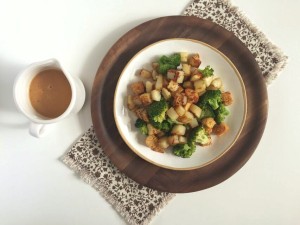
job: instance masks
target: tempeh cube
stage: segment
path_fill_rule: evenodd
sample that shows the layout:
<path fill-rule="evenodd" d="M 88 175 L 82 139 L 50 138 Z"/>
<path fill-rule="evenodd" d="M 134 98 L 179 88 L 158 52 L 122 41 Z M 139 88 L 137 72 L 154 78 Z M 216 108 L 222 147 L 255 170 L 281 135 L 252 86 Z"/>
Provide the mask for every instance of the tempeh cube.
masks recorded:
<path fill-rule="evenodd" d="M 178 83 L 172 80 L 171 80 L 168 85 L 167 88 L 172 92 L 176 91 L 177 90 L 179 86 Z"/>
<path fill-rule="evenodd" d="M 143 93 L 145 94 L 141 94 L 140 97 L 142 104 L 146 106 L 147 105 L 151 104 L 152 102 L 151 96 L 150 93 Z"/>
<path fill-rule="evenodd" d="M 131 89 L 134 94 L 139 95 L 145 92 L 145 87 L 143 82 L 134 82 L 136 83 L 132 83 L 130 86 Z"/>
<path fill-rule="evenodd" d="M 149 71 L 145 69 L 142 69 L 140 72 L 140 76 L 143 78 L 147 78 L 147 79 L 152 77 L 152 73 Z"/>
<path fill-rule="evenodd" d="M 194 54 L 193 56 L 189 57 L 188 62 L 191 66 L 198 68 L 199 67 L 201 63 L 199 54 Z"/>

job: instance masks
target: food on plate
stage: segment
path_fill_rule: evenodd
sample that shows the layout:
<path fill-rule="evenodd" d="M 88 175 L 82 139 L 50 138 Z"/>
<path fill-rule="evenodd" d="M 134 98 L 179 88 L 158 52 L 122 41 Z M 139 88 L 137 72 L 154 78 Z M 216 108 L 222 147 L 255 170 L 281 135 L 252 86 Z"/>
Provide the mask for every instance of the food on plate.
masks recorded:
<path fill-rule="evenodd" d="M 164 153 L 170 146 L 174 155 L 184 158 L 189 158 L 196 150 L 197 145 L 203 146 L 208 146 L 212 144 L 212 135 L 220 136 L 226 133 L 230 129 L 225 122 L 226 117 L 230 114 L 227 107 L 233 103 L 233 97 L 230 91 L 225 91 L 221 77 L 217 77 L 214 73 L 214 69 L 210 65 L 200 68 L 201 62 L 199 53 L 191 54 L 184 52 L 172 54 L 168 56 L 164 55 L 160 57 L 156 62 L 152 62 L 152 70 L 142 68 L 139 74 L 140 80 L 133 82 L 129 85 L 130 92 L 127 97 L 127 106 L 136 116 L 135 126 L 141 134 L 146 135 L 145 141 L 145 145 L 154 151 Z"/>

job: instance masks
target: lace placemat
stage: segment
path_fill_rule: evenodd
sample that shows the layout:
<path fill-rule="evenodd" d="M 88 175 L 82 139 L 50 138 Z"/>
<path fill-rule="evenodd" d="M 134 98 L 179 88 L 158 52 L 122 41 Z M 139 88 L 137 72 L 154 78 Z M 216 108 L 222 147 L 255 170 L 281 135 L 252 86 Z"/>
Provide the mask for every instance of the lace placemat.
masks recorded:
<path fill-rule="evenodd" d="M 164 192 L 160 192 L 140 185 L 123 174 L 111 163 L 109 159 L 104 153 L 92 127 L 72 146 L 72 147 L 66 154 L 63 159 L 64 163 L 80 175 L 83 180 L 95 188 L 123 217 L 127 223 L 134 225 L 141 224 L 148 224 L 151 220 L 160 210 L 165 205 L 176 195 Z M 255 57 L 262 71 L 267 84 L 269 84 L 285 66 L 287 58 L 278 47 L 273 44 L 235 7 L 231 5 L 229 1 L 223 0 L 195 0 L 184 10 L 183 15 L 195 16 L 211 20 L 216 23 L 233 32 L 249 49 Z"/>
<path fill-rule="evenodd" d="M 287 56 L 276 46 L 268 40 L 264 33 L 258 30 L 256 26 L 250 22 L 248 18 L 243 15 L 239 9 L 231 4 L 229 0 L 195 0 L 184 10 L 183 15 L 194 16 L 212 21 L 232 32 L 240 39 L 251 52 L 255 58 L 268 85 L 277 77 L 278 73 L 285 67 L 287 60 Z"/>
<path fill-rule="evenodd" d="M 140 185 L 122 173 L 111 163 L 109 159 L 103 151 L 92 126 L 73 146 L 69 152 L 64 157 L 64 162 L 77 173 L 78 173 L 83 180 L 95 188 L 108 202 L 112 204 L 115 208 L 124 218 L 129 224 L 148 224 L 153 217 L 175 194 L 160 192 Z"/>

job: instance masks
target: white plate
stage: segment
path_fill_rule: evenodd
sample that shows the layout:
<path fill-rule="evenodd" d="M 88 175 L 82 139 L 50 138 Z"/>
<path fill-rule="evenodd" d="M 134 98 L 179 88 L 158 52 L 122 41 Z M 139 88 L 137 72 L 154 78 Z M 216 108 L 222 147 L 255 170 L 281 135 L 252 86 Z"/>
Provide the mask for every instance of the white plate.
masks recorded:
<path fill-rule="evenodd" d="M 237 139 L 241 131 L 245 121 L 247 108 L 245 88 L 241 76 L 231 61 L 222 53 L 216 49 L 200 41 L 188 39 L 176 39 L 178 38 L 159 41 L 143 49 L 139 52 L 131 59 L 122 72 L 119 78 L 115 92 L 114 101 L 114 117 L 119 132 L 126 144 L 138 155 L 147 161 L 161 167 L 176 170 L 189 170 L 199 168 L 211 163 L 227 152 Z M 128 110 L 126 97 L 129 92 L 129 85 L 133 82 L 142 79 L 137 75 L 141 68 L 151 69 L 151 63 L 157 60 L 160 56 L 172 54 L 178 52 L 199 53 L 202 62 L 200 68 L 210 65 L 215 70 L 214 74 L 222 79 L 224 88 L 232 93 L 234 98 L 234 103 L 228 107 L 230 114 L 225 121 L 228 125 L 230 129 L 227 133 L 220 137 L 212 135 L 212 145 L 207 147 L 198 146 L 194 154 L 189 158 L 181 158 L 173 155 L 171 148 L 164 153 L 160 153 L 153 151 L 145 145 L 145 136 L 139 133 L 134 124 L 137 118 L 134 113 Z"/>

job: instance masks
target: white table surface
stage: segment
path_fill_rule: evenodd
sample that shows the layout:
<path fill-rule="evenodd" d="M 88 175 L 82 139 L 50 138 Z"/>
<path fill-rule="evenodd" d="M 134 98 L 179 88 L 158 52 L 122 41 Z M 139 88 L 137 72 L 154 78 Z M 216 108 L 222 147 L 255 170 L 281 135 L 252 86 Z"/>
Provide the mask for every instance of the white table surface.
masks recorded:
<path fill-rule="evenodd" d="M 69 0 L 65 1 L 53 0 L 49 1 L 27 0 L 0 0 L 0 225 L 38 225 L 125 224 L 124 220 L 117 213 L 94 189 L 81 180 L 66 166 L 60 161 L 60 157 L 64 154 L 80 135 L 91 126 L 90 105 L 91 90 L 94 76 L 102 59 L 113 43 L 128 30 L 145 21 L 162 16 L 181 14 L 190 1 L 186 0 L 179 1 L 169 0 L 160 1 L 108 0 Z M 300 221 L 300 100 L 299 88 L 300 42 L 299 15 L 300 1 L 296 0 L 285 1 L 259 0 L 231 0 L 237 6 L 276 44 L 289 56 L 289 63 L 277 79 L 268 87 L 269 101 L 269 115 L 265 131 L 261 141 L 253 156 L 241 170 L 224 182 L 207 190 L 186 194 L 178 194 L 154 219 L 152 224 L 170 224 L 174 225 L 189 224 L 222 225 L 273 224 L 298 225 Z M 86 103 L 81 112 L 55 125 L 52 133 L 42 139 L 33 138 L 28 133 L 28 120 L 17 111 L 13 101 L 12 88 L 15 75 L 30 63 L 52 57 L 58 58 L 72 75 L 80 77 L 84 83 L 87 93 Z"/>

